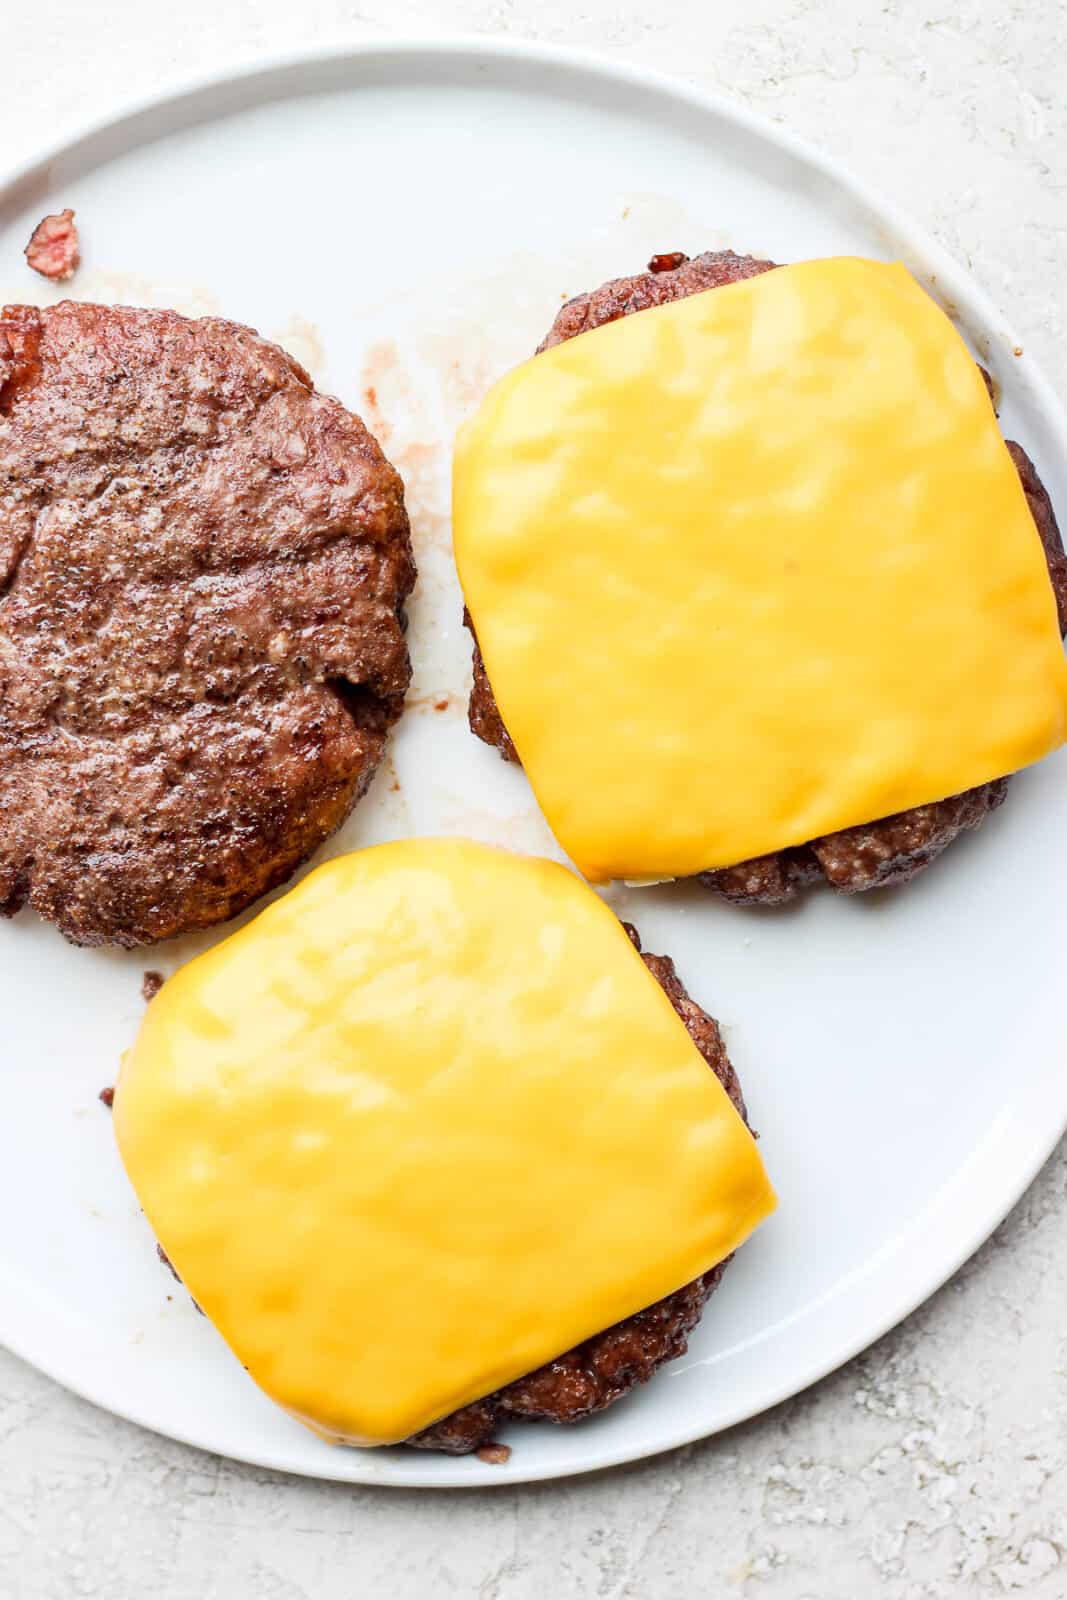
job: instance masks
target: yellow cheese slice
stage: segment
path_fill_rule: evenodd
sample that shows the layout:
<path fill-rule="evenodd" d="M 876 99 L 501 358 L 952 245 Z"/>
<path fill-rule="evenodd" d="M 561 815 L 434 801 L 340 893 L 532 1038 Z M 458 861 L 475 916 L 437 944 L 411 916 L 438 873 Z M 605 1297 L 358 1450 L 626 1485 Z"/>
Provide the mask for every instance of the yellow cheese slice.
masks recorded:
<path fill-rule="evenodd" d="M 775 1203 L 755 1142 L 611 911 L 566 868 L 459 839 L 392 843 L 328 862 L 245 928 L 181 970 L 152 1001 L 118 1082 L 113 1113 L 121 1156 L 150 1224 L 190 1292 L 264 1391 L 302 1421 L 335 1440 L 374 1446 L 402 1439 L 690 1281 L 735 1249 Z"/>
<path fill-rule="evenodd" d="M 801 263 L 618 320 L 547 351 L 499 381 L 459 439 L 454 462 L 454 541 L 460 577 L 497 701 L 543 811 L 559 841 L 589 879 L 658 878 L 724 866 L 958 792 L 1037 761 L 1067 736 L 1067 674 L 1040 540 L 975 363 L 951 323 L 901 266 L 848 258 Z"/>

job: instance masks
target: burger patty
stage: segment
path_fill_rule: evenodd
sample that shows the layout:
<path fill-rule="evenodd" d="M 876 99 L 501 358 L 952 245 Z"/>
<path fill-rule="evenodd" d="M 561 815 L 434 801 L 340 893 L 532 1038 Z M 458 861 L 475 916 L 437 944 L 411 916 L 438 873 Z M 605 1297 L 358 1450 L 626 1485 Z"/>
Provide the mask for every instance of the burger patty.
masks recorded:
<path fill-rule="evenodd" d="M 449 1415 L 406 1441 L 411 1446 L 457 1454 L 473 1452 L 489 1442 L 498 1427 L 511 1421 L 575 1422 L 616 1402 L 636 1386 L 647 1381 L 665 1363 L 685 1354 L 688 1338 L 729 1263 L 729 1257 L 697 1279 L 653 1305 L 629 1317 L 513 1383 Z M 643 954 L 644 963 L 664 990 L 701 1055 L 718 1078 L 741 1116 L 748 1119 L 738 1077 L 729 1059 L 717 1023 L 690 998 L 668 957 Z M 638 951 L 642 948 L 635 929 L 626 927 Z"/>
<path fill-rule="evenodd" d="M 134 947 L 225 920 L 282 881 L 339 825 L 374 774 L 411 677 L 402 609 L 415 577 L 401 481 L 359 419 L 317 391 L 298 362 L 248 329 L 214 317 L 193 322 L 173 312 L 63 303 L 52 308 L 8 307 L 0 313 L 0 913 L 11 917 L 27 902 L 75 943 Z"/>
<path fill-rule="evenodd" d="M 906 882 L 929 865 L 961 833 L 976 826 L 1005 799 L 1009 779 L 1004 777 L 952 797 L 815 839 L 807 844 L 697 875 L 698 881 L 734 902 L 772 905 L 791 900 L 805 887 L 822 879 L 844 894 Z M 677 254 L 655 257 L 647 272 L 611 281 L 562 306 L 538 353 L 618 318 L 772 270 L 776 263 L 726 252 L 705 253 L 689 260 Z M 1067 629 L 1067 561 L 1051 502 L 1034 466 L 1020 445 L 1010 440 L 1006 444 L 1014 462 L 1043 545 L 1063 631 Z M 475 638 L 469 720 L 473 733 L 515 764 L 520 760 L 502 718 Z M 474 634 L 469 613 L 464 620 Z"/>
<path fill-rule="evenodd" d="M 718 1286 L 732 1255 L 672 1294 L 603 1331 L 531 1373 L 445 1417 L 403 1442 L 412 1447 L 454 1454 L 472 1453 L 490 1442 L 497 1427 L 512 1421 L 576 1422 L 616 1402 L 636 1386 L 647 1381 L 664 1364 L 681 1356 L 711 1294 Z M 724 1046 L 718 1024 L 690 998 L 670 958 L 642 953 L 643 962 L 667 995 L 695 1045 L 747 1125 L 747 1114 L 739 1079 Z M 160 1242 L 156 1253 L 177 1281 L 182 1281 Z M 632 925 L 623 924 L 636 949 L 641 950 L 640 936 Z"/>

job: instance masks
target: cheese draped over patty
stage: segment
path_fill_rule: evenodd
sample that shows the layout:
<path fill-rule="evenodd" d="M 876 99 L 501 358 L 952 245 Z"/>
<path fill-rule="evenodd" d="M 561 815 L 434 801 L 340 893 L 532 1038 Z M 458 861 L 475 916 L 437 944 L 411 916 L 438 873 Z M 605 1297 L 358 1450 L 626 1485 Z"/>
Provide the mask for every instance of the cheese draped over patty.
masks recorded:
<path fill-rule="evenodd" d="M 397 1441 L 519 1376 L 694 1279 L 733 1251 L 775 1204 L 754 1140 L 610 909 L 566 868 L 458 839 L 389 843 L 327 863 L 247 926 L 177 973 L 152 1002 L 118 1081 L 113 1114 L 122 1159 L 152 1228 L 189 1291 L 267 1395 L 330 1439 L 369 1446 Z"/>
<path fill-rule="evenodd" d="M 1040 759 L 1067 737 L 1067 674 L 1041 542 L 978 368 L 953 325 L 901 266 L 848 258 L 805 262 L 622 318 L 550 349 L 499 381 L 458 440 L 454 466 L 454 539 L 460 577 L 496 700 L 543 811 L 560 843 L 590 880 L 675 877 L 735 863 L 974 787 Z"/>

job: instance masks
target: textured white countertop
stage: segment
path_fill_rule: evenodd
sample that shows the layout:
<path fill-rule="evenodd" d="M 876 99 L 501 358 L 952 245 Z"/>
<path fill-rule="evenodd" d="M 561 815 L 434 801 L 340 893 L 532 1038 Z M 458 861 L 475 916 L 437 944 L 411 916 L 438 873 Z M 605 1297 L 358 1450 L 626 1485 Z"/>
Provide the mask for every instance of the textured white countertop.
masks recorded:
<path fill-rule="evenodd" d="M 4 1600 L 348 1600 L 371 1595 L 404 1600 L 452 1594 L 495 1600 L 668 1600 L 741 1596 L 754 1600 L 918 1600 L 1024 1591 L 1035 1600 L 1067 1597 L 1067 1147 L 1063 1147 L 992 1241 L 936 1298 L 864 1356 L 802 1397 L 725 1436 L 631 1468 L 564 1483 L 456 1496 L 302 1482 L 220 1461 L 157 1438 L 94 1410 L 0 1350 L 0 1597 Z M 1067 14 L 1062 0 L 681 0 L 354 0 L 188 0 L 179 8 L 141 0 L 6 0 L 0 32 L 0 148 L 4 167 L 68 126 L 194 72 L 280 49 L 404 33 L 480 32 L 570 42 L 676 72 L 741 99 L 839 155 L 927 225 L 992 294 L 1063 392 L 1067 394 L 1067 106 L 1062 73 Z"/>

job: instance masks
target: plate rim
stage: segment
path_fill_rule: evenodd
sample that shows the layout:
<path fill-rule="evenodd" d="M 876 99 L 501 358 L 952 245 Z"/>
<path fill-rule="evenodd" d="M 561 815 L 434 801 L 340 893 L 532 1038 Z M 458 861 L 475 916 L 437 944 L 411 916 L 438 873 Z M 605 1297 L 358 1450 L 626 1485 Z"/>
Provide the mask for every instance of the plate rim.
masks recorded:
<path fill-rule="evenodd" d="M 838 1281 L 826 1296 L 797 1310 L 797 1318 L 825 1312 L 847 1287 L 870 1276 L 922 1237 L 925 1270 L 911 1269 L 906 1292 L 835 1341 L 823 1342 L 821 1356 L 771 1390 L 756 1406 L 744 1402 L 711 1427 L 702 1422 L 656 1437 L 639 1433 L 632 1441 L 591 1452 L 574 1433 L 574 1458 L 563 1464 L 524 1468 L 519 1451 L 506 1466 L 470 1470 L 472 1461 L 412 1454 L 402 1462 L 372 1452 L 345 1452 L 345 1464 L 359 1469 L 337 1473 L 273 1451 L 240 1454 L 182 1428 L 162 1428 L 106 1385 L 70 1376 L 61 1360 L 36 1354 L 28 1329 L 20 1326 L 16 1295 L 0 1296 L 0 1343 L 68 1391 L 118 1417 L 176 1442 L 264 1469 L 327 1481 L 411 1488 L 483 1488 L 565 1478 L 641 1460 L 723 1432 L 764 1413 L 830 1375 L 909 1316 L 960 1269 L 1019 1201 L 1067 1131 L 1067 1107 L 1052 1065 L 1020 1087 L 969 1159 L 955 1169 L 925 1208 L 857 1270 Z M 699 113 L 719 118 L 805 166 L 889 227 L 895 244 L 903 244 L 936 275 L 939 293 L 957 302 L 1013 349 L 1021 343 L 985 291 L 940 243 L 903 210 L 832 156 L 741 102 L 662 70 L 640 66 L 608 54 L 538 41 L 463 33 L 375 39 L 263 54 L 210 71 L 183 76 L 150 94 L 128 98 L 116 110 L 74 125 L 0 176 L 0 207 L 26 184 L 90 140 L 239 85 L 247 90 L 329 66 L 352 68 L 354 89 L 373 60 L 394 64 L 427 56 L 489 63 L 523 61 L 548 73 L 557 68 L 586 74 L 609 86 L 649 90 Z M 1019 359 L 1033 403 L 1067 455 L 1067 413 L 1040 367 L 1028 353 Z M 994 1165 L 996 1199 L 976 1206 L 970 1196 L 982 1194 L 981 1173 Z"/>

